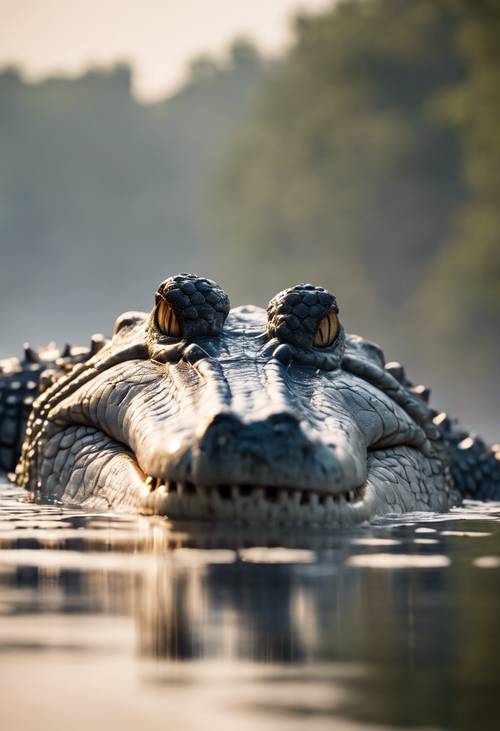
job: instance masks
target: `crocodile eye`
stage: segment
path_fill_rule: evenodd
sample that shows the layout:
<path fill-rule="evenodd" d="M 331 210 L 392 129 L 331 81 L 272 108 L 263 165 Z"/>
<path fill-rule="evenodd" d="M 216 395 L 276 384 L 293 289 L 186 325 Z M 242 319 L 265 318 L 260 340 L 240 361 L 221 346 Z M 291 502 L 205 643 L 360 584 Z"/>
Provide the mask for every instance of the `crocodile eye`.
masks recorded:
<path fill-rule="evenodd" d="M 164 300 L 161 300 L 157 308 L 156 315 L 156 320 L 158 327 L 161 331 L 164 334 L 171 337 L 177 338 L 181 337 L 181 330 L 178 319 L 175 313 L 172 305 Z"/>
<path fill-rule="evenodd" d="M 332 311 L 322 318 L 319 324 L 313 341 L 313 345 L 318 348 L 323 348 L 331 346 L 336 339 L 339 329 L 339 322 L 337 314 L 333 311 Z"/>
<path fill-rule="evenodd" d="M 220 335 L 230 308 L 229 300 L 226 294 L 216 282 L 195 274 L 181 273 L 164 280 L 159 286 L 155 294 L 155 305 L 150 314 L 147 326 L 150 343 L 160 340 L 160 344 L 168 346 L 160 336 L 165 336 L 189 342 L 200 337 Z"/>

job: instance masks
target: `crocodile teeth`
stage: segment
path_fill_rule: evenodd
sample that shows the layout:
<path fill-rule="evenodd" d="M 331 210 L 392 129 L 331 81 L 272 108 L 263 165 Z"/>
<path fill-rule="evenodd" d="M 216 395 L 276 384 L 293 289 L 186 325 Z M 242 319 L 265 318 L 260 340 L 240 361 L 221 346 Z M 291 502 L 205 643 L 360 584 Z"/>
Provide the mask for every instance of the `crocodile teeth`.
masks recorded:
<path fill-rule="evenodd" d="M 257 500 L 257 502 L 261 503 L 265 501 L 265 495 L 264 488 L 260 487 L 258 487 L 255 491 L 255 496 Z"/>
<path fill-rule="evenodd" d="M 146 490 L 165 503 L 165 514 L 181 518 L 215 515 L 222 518 L 251 523 L 269 520 L 273 523 L 291 524 L 289 523 L 318 525 L 337 519 L 354 503 L 362 499 L 363 492 L 362 488 L 330 494 L 309 489 L 297 489 L 284 487 L 225 484 L 210 486 L 197 485 L 190 482 L 167 482 L 161 478 L 149 476 L 145 479 Z"/>
<path fill-rule="evenodd" d="M 285 505 L 284 504 L 289 502 L 290 494 L 289 496 L 289 491 L 285 490 L 281 490 L 278 496 L 278 500 L 281 505 Z"/>
<path fill-rule="evenodd" d="M 209 489 L 204 486 L 196 485 L 195 487 L 197 496 L 202 500 L 206 500 L 207 498 L 207 494 Z"/>

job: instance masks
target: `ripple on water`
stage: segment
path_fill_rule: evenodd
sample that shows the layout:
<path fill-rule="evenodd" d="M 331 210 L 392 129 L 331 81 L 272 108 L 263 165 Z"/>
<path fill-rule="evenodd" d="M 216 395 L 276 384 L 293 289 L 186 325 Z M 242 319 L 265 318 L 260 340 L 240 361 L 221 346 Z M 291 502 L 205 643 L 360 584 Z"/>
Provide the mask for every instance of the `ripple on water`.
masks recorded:
<path fill-rule="evenodd" d="M 370 538 L 357 538 L 352 541 L 353 545 L 366 546 L 393 546 L 400 545 L 402 541 L 391 538 L 383 538 L 374 537 Z"/>
<path fill-rule="evenodd" d="M 476 558 L 473 562 L 474 566 L 481 568 L 500 568 L 500 556 L 483 556 Z"/>
<path fill-rule="evenodd" d="M 347 561 L 347 565 L 359 568 L 382 569 L 410 569 L 415 568 L 422 569 L 441 568 L 448 567 L 451 563 L 450 557 L 443 555 L 398 554 L 384 553 L 374 553 L 370 554 L 351 556 Z"/>
<path fill-rule="evenodd" d="M 477 531 L 464 531 L 450 530 L 446 530 L 441 532 L 441 536 L 453 536 L 460 537 L 479 538 L 493 535 L 491 532 Z"/>
<path fill-rule="evenodd" d="M 315 559 L 315 555 L 313 551 L 308 550 L 290 549 L 282 547 L 271 548 L 255 546 L 250 548 L 240 549 L 239 556 L 241 560 L 249 563 L 266 564 L 291 564 L 312 563 Z"/>
<path fill-rule="evenodd" d="M 492 570 L 500 568 L 500 505 L 471 502 L 446 514 L 417 513 L 380 519 L 372 525 L 328 531 L 242 529 L 238 526 L 172 524 L 165 519 L 85 511 L 30 503 L 19 488 L 0 485 L 0 682 L 3 717 L 9 718 L 9 727 L 29 731 L 66 729 L 69 717 L 73 731 L 104 727 L 109 731 L 131 731 L 146 725 L 149 731 L 163 731 L 167 719 L 177 728 L 219 728 L 234 731 L 303 729 L 305 724 L 318 731 L 402 728 L 460 728 L 458 713 L 475 720 L 471 729 L 488 729 L 488 713 L 496 714 L 499 638 L 500 594 Z M 54 711 L 54 687 L 57 691 L 57 715 Z"/>

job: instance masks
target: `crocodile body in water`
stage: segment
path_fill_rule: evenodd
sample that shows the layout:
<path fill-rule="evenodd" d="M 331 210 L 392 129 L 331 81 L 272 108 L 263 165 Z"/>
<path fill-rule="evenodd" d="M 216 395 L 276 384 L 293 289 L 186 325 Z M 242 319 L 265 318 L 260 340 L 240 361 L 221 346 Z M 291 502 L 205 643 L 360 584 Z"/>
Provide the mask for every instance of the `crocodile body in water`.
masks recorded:
<path fill-rule="evenodd" d="M 13 471 L 13 478 L 40 499 L 93 507 L 121 507 L 191 519 L 228 519 L 246 523 L 353 524 L 387 513 L 421 510 L 445 510 L 465 497 L 484 499 L 500 497 L 500 447 L 488 447 L 480 438 L 465 431 L 428 405 L 429 390 L 408 381 L 400 363 L 386 363 L 380 347 L 358 336 L 347 335 L 339 319 L 336 298 L 323 288 L 301 284 L 276 295 L 266 311 L 251 305 L 230 310 L 228 297 L 214 281 L 188 273 L 168 278 L 158 289 L 152 313 L 129 312 L 117 318 L 112 339 L 94 335 L 90 348 L 43 349 L 36 352 L 26 345 L 24 360 L 10 359 L 0 362 L 0 467 Z"/>

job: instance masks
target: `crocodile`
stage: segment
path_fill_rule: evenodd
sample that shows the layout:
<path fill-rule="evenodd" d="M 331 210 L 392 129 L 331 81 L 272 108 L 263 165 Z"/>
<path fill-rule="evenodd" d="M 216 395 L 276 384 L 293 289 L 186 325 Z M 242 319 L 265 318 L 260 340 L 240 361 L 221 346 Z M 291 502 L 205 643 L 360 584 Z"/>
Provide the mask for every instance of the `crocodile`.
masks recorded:
<path fill-rule="evenodd" d="M 386 514 L 413 511 L 445 511 L 465 498 L 484 499 L 500 497 L 500 446 L 490 446 L 429 404 L 429 388 L 411 383 L 399 362 L 386 362 L 380 346 L 359 336 L 345 333 L 335 296 L 322 287 L 302 283 L 278 293 L 265 309 L 248 305 L 231 309 L 227 294 L 217 283 L 201 275 L 179 274 L 165 279 L 156 291 L 152 312 L 126 312 L 117 318 L 111 338 L 95 334 L 89 347 L 66 346 L 60 351 L 53 344 L 37 350 L 25 345 L 23 359 L 11 358 L 0 361 L 0 466 L 37 500 L 95 508 L 127 509 L 179 519 L 228 520 L 243 524 L 350 525 Z"/>

